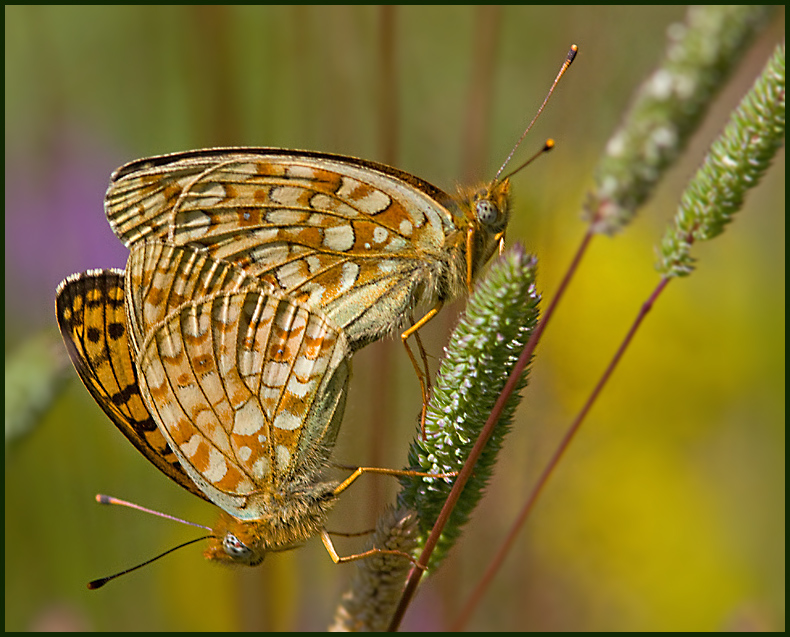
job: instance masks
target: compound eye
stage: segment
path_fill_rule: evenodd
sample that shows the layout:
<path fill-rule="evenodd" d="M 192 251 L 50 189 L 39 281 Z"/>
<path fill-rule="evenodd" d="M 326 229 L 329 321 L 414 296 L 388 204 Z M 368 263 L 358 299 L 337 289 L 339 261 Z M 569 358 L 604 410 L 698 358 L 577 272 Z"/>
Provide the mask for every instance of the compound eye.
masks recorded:
<path fill-rule="evenodd" d="M 224 537 L 222 543 L 223 548 L 228 555 L 235 559 L 240 560 L 248 561 L 252 553 L 251 549 L 244 544 L 234 535 L 228 532 Z"/>
<path fill-rule="evenodd" d="M 477 217 L 480 222 L 486 225 L 491 225 L 496 222 L 498 215 L 498 211 L 495 205 L 489 199 L 480 199 L 475 203 Z"/>

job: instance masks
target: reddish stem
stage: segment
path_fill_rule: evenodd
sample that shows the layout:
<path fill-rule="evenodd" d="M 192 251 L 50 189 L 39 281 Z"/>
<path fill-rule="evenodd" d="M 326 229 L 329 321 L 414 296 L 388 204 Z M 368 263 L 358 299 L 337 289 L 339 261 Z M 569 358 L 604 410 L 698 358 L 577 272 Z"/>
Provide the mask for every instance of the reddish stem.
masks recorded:
<path fill-rule="evenodd" d="M 589 228 L 553 299 L 523 350 L 512 371 L 468 458 L 458 476 L 431 532 L 418 561 L 419 565 L 427 565 L 431 555 L 452 512 L 478 459 L 489 439 L 507 401 L 518 383 L 522 373 L 531 357 L 544 330 L 578 266 L 593 235 Z M 415 593 L 424 570 L 415 566 L 411 570 L 400 601 L 387 631 L 397 631 L 405 613 Z"/>
<path fill-rule="evenodd" d="M 563 438 L 560 444 L 539 478 L 533 490 L 499 550 L 465 605 L 461 614 L 449 630 L 453 632 L 463 630 L 471 616 L 509 552 L 517 536 L 533 508 L 549 477 L 558 464 L 594 403 L 612 374 L 645 317 L 650 310 L 670 279 L 663 277 L 649 298 L 642 306 L 639 313 L 613 358 L 580 412 Z"/>

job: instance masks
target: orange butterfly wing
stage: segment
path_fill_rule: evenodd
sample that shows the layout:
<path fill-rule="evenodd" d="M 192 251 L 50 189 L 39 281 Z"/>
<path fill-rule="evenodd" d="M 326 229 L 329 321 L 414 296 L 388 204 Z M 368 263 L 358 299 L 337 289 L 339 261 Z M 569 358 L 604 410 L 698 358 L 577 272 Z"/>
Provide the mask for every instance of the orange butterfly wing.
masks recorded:
<path fill-rule="evenodd" d="M 183 304 L 149 332 L 138 358 L 142 393 L 148 406 L 191 479 L 219 506 L 238 519 L 254 520 L 278 515 L 287 492 L 305 488 L 323 468 L 333 445 L 342 416 L 349 373 L 347 342 L 342 332 L 335 329 L 325 317 L 282 295 L 253 290 L 232 293 L 224 292 Z"/>
<path fill-rule="evenodd" d="M 105 200 L 106 214 L 115 233 L 128 245 L 155 237 L 179 245 L 193 244 L 207 249 L 213 257 L 235 263 L 247 272 L 322 311 L 347 334 L 353 350 L 398 328 L 415 305 L 456 296 L 465 290 L 467 271 L 465 217 L 451 197 L 423 180 L 385 165 L 329 154 L 273 149 L 217 149 L 172 155 L 134 162 L 116 171 Z"/>
<path fill-rule="evenodd" d="M 74 366 L 85 386 L 113 423 L 142 454 L 163 473 L 190 492 L 207 499 L 182 468 L 147 409 L 140 393 L 137 376 L 129 347 L 124 300 L 123 272 L 116 270 L 92 270 L 70 276 L 60 284 L 57 291 L 56 310 L 58 324 L 68 352 Z"/>

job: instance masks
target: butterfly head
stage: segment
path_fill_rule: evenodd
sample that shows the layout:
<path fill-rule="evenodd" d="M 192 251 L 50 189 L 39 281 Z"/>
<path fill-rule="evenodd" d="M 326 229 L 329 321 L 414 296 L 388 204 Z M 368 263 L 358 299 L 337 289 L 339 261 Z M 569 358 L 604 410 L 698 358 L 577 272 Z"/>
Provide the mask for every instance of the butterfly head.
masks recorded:
<path fill-rule="evenodd" d="M 267 523 L 262 521 L 255 521 L 239 520 L 223 513 L 209 540 L 209 545 L 204 554 L 207 559 L 231 565 L 237 565 L 254 567 L 260 565 L 268 552 L 273 551 L 287 550 L 298 546 L 298 542 L 282 544 L 277 541 Z"/>
<path fill-rule="evenodd" d="M 479 226 L 481 231 L 495 235 L 501 234 L 505 229 L 509 218 L 510 204 L 509 196 L 510 190 L 510 183 L 507 179 L 500 182 L 492 182 L 476 189 L 471 193 L 470 211 L 473 215 L 473 219 Z"/>
<path fill-rule="evenodd" d="M 244 519 L 223 512 L 209 539 L 209 545 L 204 554 L 207 559 L 235 565 L 256 566 L 262 563 L 266 553 L 290 550 L 299 546 L 308 539 L 319 534 L 324 525 L 328 513 L 336 501 L 336 482 L 318 482 L 304 475 L 287 484 L 283 492 L 275 494 L 260 494 L 262 498 L 257 508 L 258 516 L 251 519 Z"/>
<path fill-rule="evenodd" d="M 251 566 L 258 566 L 263 560 L 266 554 L 256 551 L 254 548 L 247 545 L 234 534 L 228 531 L 221 540 L 221 544 L 223 552 L 221 559 L 229 561 L 233 563 Z"/>
<path fill-rule="evenodd" d="M 467 284 L 471 287 L 472 280 L 497 249 L 501 251 L 510 212 L 510 183 L 508 179 L 496 181 L 474 188 L 459 188 L 459 199 L 466 218 L 466 236 Z"/>

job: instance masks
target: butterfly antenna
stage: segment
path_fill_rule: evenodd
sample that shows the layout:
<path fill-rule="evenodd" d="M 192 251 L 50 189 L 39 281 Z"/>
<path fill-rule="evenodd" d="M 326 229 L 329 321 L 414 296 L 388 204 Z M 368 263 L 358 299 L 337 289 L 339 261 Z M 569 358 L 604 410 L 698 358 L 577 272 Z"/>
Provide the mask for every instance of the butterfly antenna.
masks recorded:
<path fill-rule="evenodd" d="M 545 107 L 560 79 L 565 73 L 575 58 L 578 50 L 578 46 L 574 44 L 571 47 L 564 62 L 550 88 L 542 104 L 529 124 L 526 128 L 506 159 L 495 175 L 493 182 L 499 181 L 499 176 L 510 161 L 515 153 Z M 528 161 L 532 161 L 533 157 Z"/>
<path fill-rule="evenodd" d="M 143 562 L 135 566 L 110 576 L 97 579 L 92 581 L 87 584 L 88 589 L 94 590 L 102 587 L 110 581 L 121 576 L 143 567 L 161 558 L 174 551 L 200 541 L 213 537 L 214 536 L 209 535 L 191 540 L 174 547 L 164 552 L 157 556 Z"/>
<path fill-rule="evenodd" d="M 503 181 L 515 174 L 530 164 L 540 156 L 554 148 L 555 144 L 554 139 L 548 139 L 540 150 L 515 169 L 508 173 L 500 179 Z"/>
<path fill-rule="evenodd" d="M 212 531 L 211 527 L 184 520 L 167 514 L 146 508 L 142 506 L 123 500 L 114 497 L 101 494 L 97 494 L 95 498 L 98 503 L 108 505 L 118 505 L 123 506 L 160 517 L 206 530 Z"/>
<path fill-rule="evenodd" d="M 101 504 L 123 506 L 164 518 L 206 530 L 213 531 L 210 527 L 187 521 L 164 513 L 149 509 L 133 503 L 110 496 L 100 494 L 96 494 L 96 501 Z M 88 589 L 93 590 L 100 588 L 110 581 L 114 579 L 143 567 L 159 559 L 176 550 L 200 541 L 213 537 L 213 535 L 207 535 L 186 542 L 170 549 L 157 556 L 143 562 L 135 566 L 110 576 L 97 579 L 88 583 Z"/>

